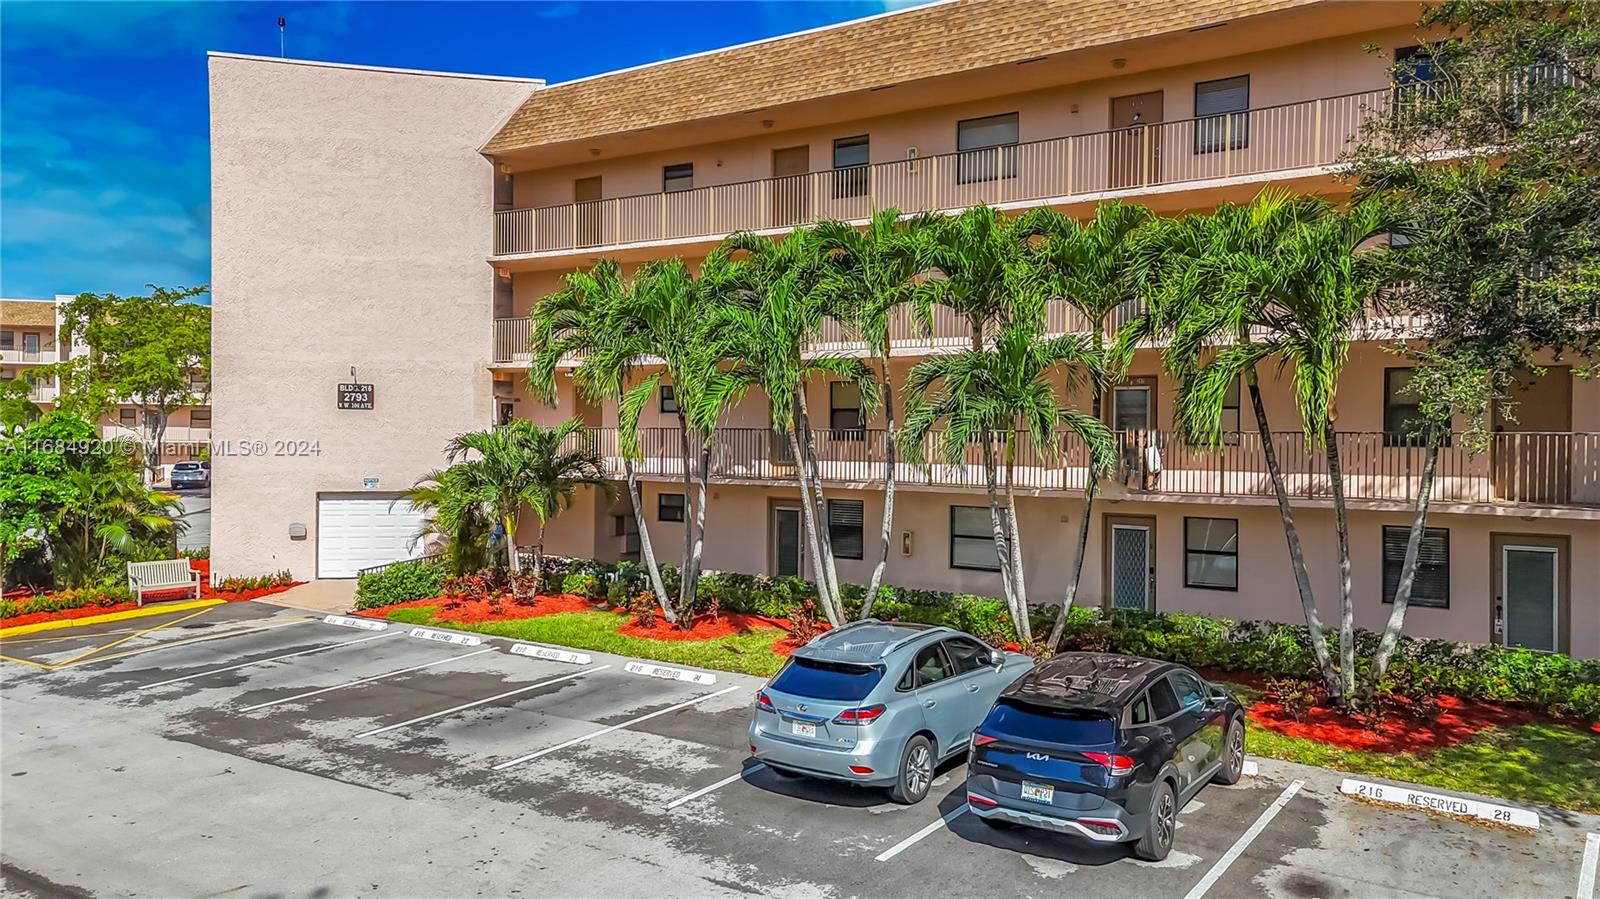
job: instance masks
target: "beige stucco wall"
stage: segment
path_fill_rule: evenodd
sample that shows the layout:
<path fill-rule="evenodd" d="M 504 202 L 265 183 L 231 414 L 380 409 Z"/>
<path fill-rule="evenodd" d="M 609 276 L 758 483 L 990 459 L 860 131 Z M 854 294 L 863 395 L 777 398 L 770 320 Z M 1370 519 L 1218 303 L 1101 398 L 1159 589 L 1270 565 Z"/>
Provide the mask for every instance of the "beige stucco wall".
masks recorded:
<path fill-rule="evenodd" d="M 250 574 L 287 568 L 302 578 L 315 573 L 317 495 L 362 491 L 362 477 L 379 477 L 381 494 L 400 489 L 442 462 L 442 449 L 450 436 L 491 422 L 489 370 L 492 273 L 483 261 L 490 248 L 491 167 L 476 150 L 535 85 L 526 81 L 400 72 L 212 55 L 210 69 L 213 218 L 213 436 L 223 446 L 213 458 L 213 565 L 218 574 Z M 336 384 L 350 380 L 353 367 L 358 381 L 375 385 L 375 411 L 336 411 Z M 315 447 L 315 455 L 275 455 L 280 443 Z M 267 455 L 240 455 L 246 441 L 266 441 Z M 306 539 L 290 540 L 291 523 L 306 525 Z"/>

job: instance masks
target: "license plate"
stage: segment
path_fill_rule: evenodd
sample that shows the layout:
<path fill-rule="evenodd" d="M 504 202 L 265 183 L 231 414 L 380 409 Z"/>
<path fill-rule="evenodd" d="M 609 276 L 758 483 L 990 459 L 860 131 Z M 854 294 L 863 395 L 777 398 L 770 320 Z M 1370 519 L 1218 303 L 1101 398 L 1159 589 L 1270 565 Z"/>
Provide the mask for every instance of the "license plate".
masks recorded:
<path fill-rule="evenodd" d="M 811 737 L 816 737 L 816 725 L 811 723 L 793 722 L 791 726 L 793 734 L 798 736 Z"/>
<path fill-rule="evenodd" d="M 1053 786 L 1044 785 L 1023 781 L 1021 788 L 1021 798 L 1050 804 L 1053 800 Z"/>

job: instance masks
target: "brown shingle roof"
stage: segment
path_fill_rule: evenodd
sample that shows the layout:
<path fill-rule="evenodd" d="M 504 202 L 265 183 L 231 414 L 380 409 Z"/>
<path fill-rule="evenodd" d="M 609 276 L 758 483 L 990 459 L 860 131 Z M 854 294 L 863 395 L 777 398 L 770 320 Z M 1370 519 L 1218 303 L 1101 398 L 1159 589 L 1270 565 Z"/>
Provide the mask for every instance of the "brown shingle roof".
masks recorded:
<path fill-rule="evenodd" d="M 1152 36 L 1308 4 L 1317 0 L 958 0 L 814 31 L 536 90 L 482 150 L 491 154 L 800 102 L 881 86 L 1017 62 L 1026 59 Z"/>
<path fill-rule="evenodd" d="M 53 301 L 44 301 L 0 300 L 0 324 L 8 326 L 54 328 L 56 321 L 56 308 Z"/>

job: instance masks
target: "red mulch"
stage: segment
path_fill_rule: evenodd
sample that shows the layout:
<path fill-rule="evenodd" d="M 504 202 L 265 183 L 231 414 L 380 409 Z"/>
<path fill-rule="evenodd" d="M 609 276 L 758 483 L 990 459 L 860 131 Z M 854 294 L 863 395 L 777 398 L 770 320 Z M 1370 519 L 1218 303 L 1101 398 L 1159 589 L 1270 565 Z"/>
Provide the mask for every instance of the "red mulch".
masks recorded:
<path fill-rule="evenodd" d="M 75 619 L 136 609 L 140 607 L 137 602 L 127 602 L 106 606 L 96 605 L 58 611 L 37 612 L 0 619 L 0 629 L 49 621 Z M 232 592 L 218 592 L 207 586 L 202 586 L 201 595 L 203 599 L 221 599 L 227 602 L 249 600 L 282 592 L 303 582 L 297 582 L 289 585 Z M 149 592 L 145 594 L 147 607 L 165 600 L 179 601 L 193 598 L 192 591 Z"/>
<path fill-rule="evenodd" d="M 619 634 L 636 638 L 675 641 L 690 641 L 714 639 L 748 632 L 758 627 L 787 629 L 788 621 L 752 615 L 732 614 L 722 614 L 714 618 L 704 615 L 696 618 L 690 628 L 683 628 L 658 615 L 653 625 L 647 628 L 630 621 L 617 629 Z"/>
<path fill-rule="evenodd" d="M 1309 709 L 1302 721 L 1297 721 L 1273 701 L 1258 702 L 1247 711 L 1248 717 L 1257 724 L 1287 735 L 1309 739 L 1346 749 L 1383 753 L 1425 753 L 1469 741 L 1486 728 L 1515 726 L 1543 719 L 1534 713 L 1495 704 L 1441 696 L 1438 714 L 1428 719 L 1403 708 L 1390 711 L 1381 721 L 1362 720 L 1321 705 Z"/>
<path fill-rule="evenodd" d="M 495 605 L 483 600 L 461 601 L 456 608 L 443 608 L 453 600 L 446 597 L 434 597 L 357 611 L 358 616 L 382 619 L 392 610 L 397 609 L 430 606 L 440 607 L 436 615 L 439 620 L 464 624 L 525 619 L 566 612 L 592 611 L 594 607 L 587 599 L 573 595 L 538 595 L 532 605 L 517 604 L 508 598 Z"/>

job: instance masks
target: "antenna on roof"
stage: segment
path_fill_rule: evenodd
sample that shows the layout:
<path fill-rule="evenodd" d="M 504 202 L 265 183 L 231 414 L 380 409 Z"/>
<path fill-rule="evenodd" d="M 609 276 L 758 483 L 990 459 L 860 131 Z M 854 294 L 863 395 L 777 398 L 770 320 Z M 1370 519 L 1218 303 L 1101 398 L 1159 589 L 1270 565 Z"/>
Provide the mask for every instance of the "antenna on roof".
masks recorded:
<path fill-rule="evenodd" d="M 285 54 L 285 31 L 286 21 L 285 17 L 280 16 L 277 20 L 277 24 L 280 32 L 280 58 L 284 58 Z"/>

